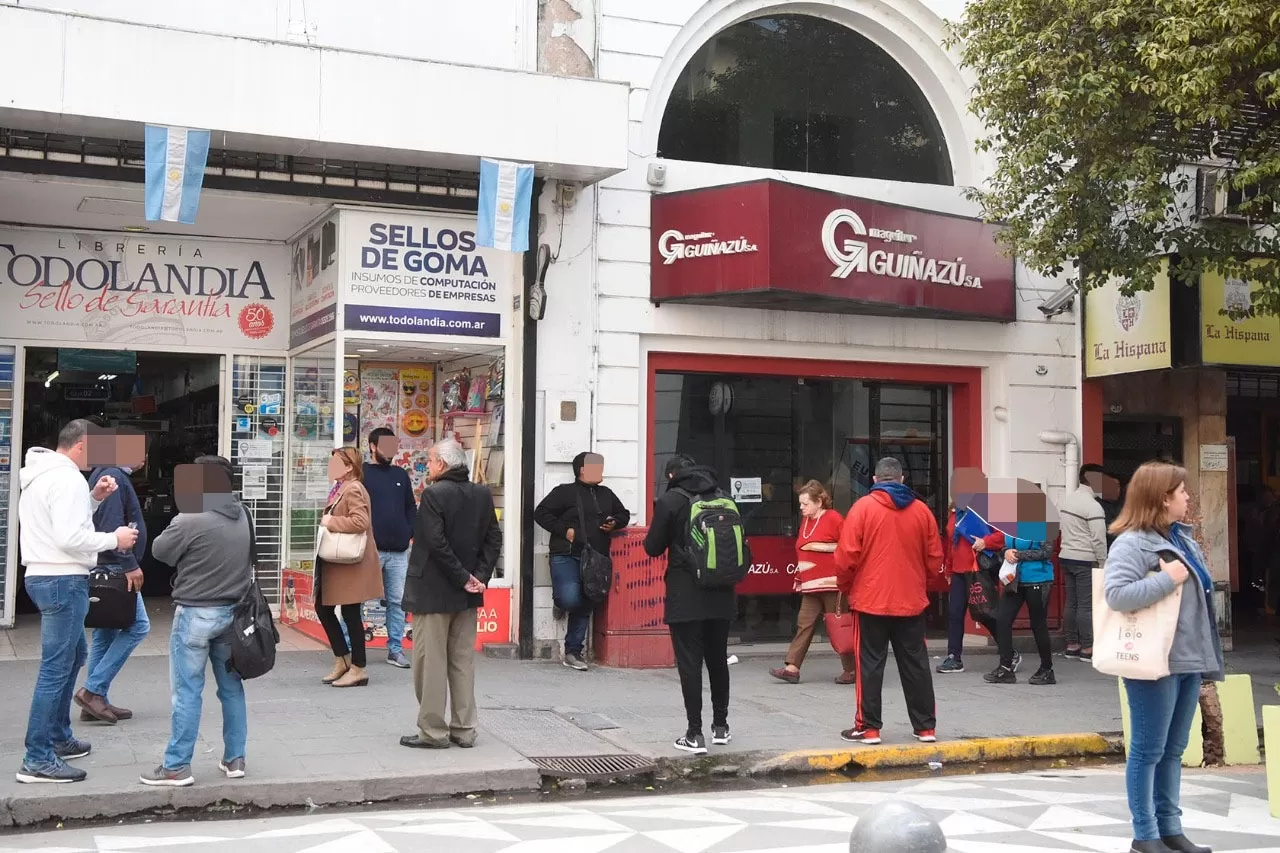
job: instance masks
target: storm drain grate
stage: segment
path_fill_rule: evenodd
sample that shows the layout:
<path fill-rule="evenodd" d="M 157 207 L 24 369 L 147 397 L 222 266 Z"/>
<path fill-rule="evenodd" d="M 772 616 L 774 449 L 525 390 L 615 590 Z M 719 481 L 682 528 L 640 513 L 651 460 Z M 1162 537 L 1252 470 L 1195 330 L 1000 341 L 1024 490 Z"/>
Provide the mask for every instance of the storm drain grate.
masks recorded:
<path fill-rule="evenodd" d="M 655 771 L 657 766 L 651 759 L 635 754 L 620 754 L 614 755 L 529 757 L 529 760 L 538 768 L 542 775 L 560 778 L 576 778 L 590 780 L 601 780 L 642 774 Z"/>

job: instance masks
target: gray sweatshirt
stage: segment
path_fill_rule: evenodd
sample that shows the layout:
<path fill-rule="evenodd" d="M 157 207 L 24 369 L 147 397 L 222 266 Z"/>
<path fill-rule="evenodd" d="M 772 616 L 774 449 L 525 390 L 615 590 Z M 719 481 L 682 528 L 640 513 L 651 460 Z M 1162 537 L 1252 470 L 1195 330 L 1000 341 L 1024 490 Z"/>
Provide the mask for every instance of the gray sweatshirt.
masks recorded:
<path fill-rule="evenodd" d="M 234 501 L 227 505 L 199 513 L 180 513 L 153 544 L 153 555 L 157 559 L 176 568 L 176 574 L 172 597 L 176 604 L 193 607 L 207 607 L 234 605 L 247 590 L 251 582 L 249 518 L 239 503 Z"/>

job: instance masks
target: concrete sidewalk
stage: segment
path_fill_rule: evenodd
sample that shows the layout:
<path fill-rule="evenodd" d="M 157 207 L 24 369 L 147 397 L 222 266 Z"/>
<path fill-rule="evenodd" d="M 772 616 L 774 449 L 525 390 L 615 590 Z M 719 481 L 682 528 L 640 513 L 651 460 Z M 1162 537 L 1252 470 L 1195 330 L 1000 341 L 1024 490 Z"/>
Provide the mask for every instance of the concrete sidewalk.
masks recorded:
<path fill-rule="evenodd" d="M 541 777 L 530 757 L 635 753 L 659 759 L 678 759 L 670 744 L 685 728 L 676 672 L 601 669 L 579 674 L 557 664 L 479 659 L 477 694 L 482 711 L 479 746 L 473 750 L 417 751 L 398 746 L 398 737 L 413 732 L 416 709 L 409 673 L 372 660 L 370 687 L 339 691 L 319 684 L 331 661 L 325 652 L 282 652 L 274 672 L 247 685 L 250 717 L 248 779 L 229 781 L 218 772 L 220 714 L 210 678 L 194 771 L 198 784 L 188 789 L 153 789 L 138 785 L 138 773 L 158 765 L 168 734 L 167 659 L 159 655 L 135 657 L 126 667 L 111 694 L 115 703 L 134 709 L 136 718 L 117 726 L 77 725 L 77 734 L 93 742 L 94 754 L 76 763 L 90 773 L 88 782 L 64 786 L 24 786 L 0 777 L 0 826 L 32 824 L 54 818 L 99 818 L 170 808 L 357 803 L 485 791 L 535 790 Z M 964 674 L 936 678 L 940 738 L 945 741 L 1120 731 L 1121 725 L 1116 684 L 1082 664 L 1059 659 L 1057 687 L 987 686 L 980 676 L 994 659 L 974 654 Z M 818 653 L 806 665 L 802 684 L 786 685 L 767 676 L 776 660 L 747 657 L 733 668 L 732 745 L 714 749 L 712 759 L 743 769 L 799 750 L 848 751 L 837 735 L 853 721 L 854 690 L 832 683 L 840 667 L 833 656 Z M 0 662 L 0 771 L 18 770 L 36 661 Z M 897 678 L 891 663 L 885 685 L 886 748 L 913 743 Z M 1254 670 L 1258 699 L 1272 699 L 1271 682 L 1280 680 L 1275 655 L 1253 658 L 1231 655 L 1233 670 Z M 938 756 L 956 754 L 941 744 Z"/>

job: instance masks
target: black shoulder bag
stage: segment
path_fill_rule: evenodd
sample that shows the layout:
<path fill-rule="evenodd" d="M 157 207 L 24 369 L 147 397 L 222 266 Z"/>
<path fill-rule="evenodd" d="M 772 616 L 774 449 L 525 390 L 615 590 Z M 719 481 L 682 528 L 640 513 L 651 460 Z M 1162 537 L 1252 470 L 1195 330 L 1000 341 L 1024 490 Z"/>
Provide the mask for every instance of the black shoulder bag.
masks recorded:
<path fill-rule="evenodd" d="M 608 554 L 602 554 L 591 545 L 586 514 L 581 495 L 581 489 L 577 489 L 577 505 L 579 516 L 579 535 L 581 539 L 582 547 L 580 558 L 580 569 L 584 596 L 590 601 L 596 604 L 603 602 L 607 597 L 613 581 L 613 570 L 611 558 Z"/>
<path fill-rule="evenodd" d="M 125 574 L 112 573 L 97 565 L 89 573 L 89 609 L 85 619 L 85 627 L 120 630 L 130 628 L 136 621 L 138 593 L 130 588 L 128 579 Z M 121 496 L 125 526 L 130 523 L 128 502 Z M 105 469 L 99 468 L 93 474 L 97 474 Z"/>
<path fill-rule="evenodd" d="M 249 565 L 251 584 L 234 607 L 232 622 L 224 636 L 231 648 L 231 654 L 226 666 L 228 671 L 239 675 L 241 679 L 248 680 L 265 675 L 274 667 L 279 636 L 267 601 L 256 581 L 257 553 L 255 523 L 249 511 L 244 509 L 250 532 Z"/>

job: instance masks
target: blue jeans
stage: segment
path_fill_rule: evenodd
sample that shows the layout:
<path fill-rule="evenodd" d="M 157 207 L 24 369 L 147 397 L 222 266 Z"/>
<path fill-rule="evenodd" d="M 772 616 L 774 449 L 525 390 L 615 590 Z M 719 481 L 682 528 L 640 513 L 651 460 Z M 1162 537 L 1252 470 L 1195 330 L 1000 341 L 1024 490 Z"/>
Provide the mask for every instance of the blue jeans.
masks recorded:
<path fill-rule="evenodd" d="M 583 595 L 580 562 L 579 558 L 566 555 L 551 555 L 550 560 L 553 600 L 555 606 L 566 612 L 568 625 L 564 643 L 565 655 L 581 655 L 584 648 L 593 605 Z"/>
<path fill-rule="evenodd" d="M 149 635 L 150 625 L 143 598 L 139 593 L 137 600 L 135 623 L 127 629 L 94 629 L 92 643 L 89 650 L 88 665 L 85 688 L 88 692 L 107 698 L 112 683 L 134 650 Z M 112 574 L 125 574 L 123 567 L 109 567 Z"/>
<path fill-rule="evenodd" d="M 191 764 L 199 731 L 207 665 L 212 662 L 218 698 L 222 707 L 223 731 L 223 760 L 228 761 L 244 757 L 247 737 L 247 712 L 243 682 L 238 675 L 226 669 L 232 649 L 221 637 L 231 623 L 234 606 L 199 607 L 176 607 L 170 645 L 170 675 L 172 710 L 170 740 L 164 755 L 164 768 L 177 771 Z"/>
<path fill-rule="evenodd" d="M 405 615 L 401 606 L 407 574 L 408 562 L 408 552 L 378 551 L 381 566 L 386 604 L 385 613 L 387 637 L 387 651 L 389 656 L 402 652 L 402 644 L 405 627 Z"/>
<path fill-rule="evenodd" d="M 32 769 L 58 763 L 55 748 L 73 739 L 70 717 L 70 709 L 77 676 L 87 657 L 84 622 L 89 606 L 88 576 L 27 576 L 24 587 L 41 614 L 41 663 L 33 692 L 25 743 L 25 764 Z"/>
<path fill-rule="evenodd" d="M 1183 752 L 1187 749 L 1191 725 L 1198 706 L 1202 678 L 1200 674 L 1179 674 L 1152 681 L 1124 680 L 1131 721 L 1131 737 L 1126 768 L 1126 787 L 1136 840 L 1144 841 L 1183 834 L 1179 804 Z"/>

